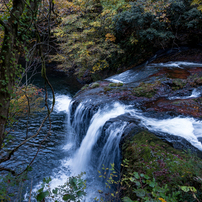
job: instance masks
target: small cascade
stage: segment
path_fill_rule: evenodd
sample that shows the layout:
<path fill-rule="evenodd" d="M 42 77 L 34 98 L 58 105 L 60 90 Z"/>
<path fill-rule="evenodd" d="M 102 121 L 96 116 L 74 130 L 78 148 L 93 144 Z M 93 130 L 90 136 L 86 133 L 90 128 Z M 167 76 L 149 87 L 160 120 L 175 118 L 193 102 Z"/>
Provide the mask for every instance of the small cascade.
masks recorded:
<path fill-rule="evenodd" d="M 73 170 L 77 173 L 79 173 L 83 171 L 86 171 L 89 166 L 90 158 L 91 160 L 92 151 L 102 133 L 102 130 L 104 125 L 109 119 L 114 118 L 122 114 L 126 113 L 127 109 L 125 106 L 118 103 L 114 103 L 111 107 L 111 105 L 107 105 L 103 108 L 100 108 L 94 115 L 91 120 L 86 134 L 81 143 L 80 147 L 76 153 L 74 159 Z M 112 158 L 111 161 L 115 161 Z"/>
<path fill-rule="evenodd" d="M 84 103 L 80 103 L 74 111 L 70 121 L 69 119 L 72 109 L 73 102 L 65 97 L 57 96 L 62 99 L 57 99 L 55 112 L 59 113 L 65 109 L 67 116 L 67 141 L 63 148 L 63 151 L 68 153 L 67 157 L 60 161 L 60 166 L 54 169 L 51 176 L 52 180 L 50 186 L 51 190 L 65 183 L 68 177 L 77 175 L 85 171 L 86 175 L 84 176 L 87 181 L 87 186 L 86 190 L 87 194 L 84 201 L 91 202 L 96 197 L 100 197 L 98 190 L 103 190 L 104 192 L 108 192 L 105 187 L 105 182 L 99 178 L 98 170 L 101 170 L 102 165 L 109 168 L 111 163 L 120 163 L 120 158 L 119 143 L 124 130 L 128 123 L 126 122 L 118 121 L 111 124 L 105 128 L 105 123 L 111 119 L 123 114 L 127 113 L 131 110 L 129 106 L 124 105 L 117 102 L 112 104 L 107 104 L 103 107 L 100 107 L 91 118 L 90 115 L 90 109 L 85 107 Z M 63 103 L 64 100 L 68 100 L 68 104 L 64 109 L 64 105 L 58 108 L 59 102 Z M 33 188 L 33 192 L 40 188 L 40 183 Z"/>
<path fill-rule="evenodd" d="M 54 111 L 57 113 L 64 112 L 68 114 L 69 114 L 69 109 L 70 103 L 72 99 L 69 95 L 59 95 L 57 94 L 55 95 L 56 99 L 55 105 L 54 107 Z"/>
<path fill-rule="evenodd" d="M 166 119 L 159 120 L 159 119 L 152 118 L 148 118 L 140 114 L 138 115 L 133 112 L 131 113 L 140 119 L 141 119 L 143 125 L 151 131 L 156 132 L 160 132 L 165 133 L 176 136 L 181 137 L 185 139 L 189 142 L 195 147 L 202 151 L 202 145 L 200 139 L 201 137 L 202 139 L 202 121 L 197 120 L 193 118 L 186 118 L 178 117 Z"/>
<path fill-rule="evenodd" d="M 85 98 L 85 102 L 77 101 L 73 102 L 71 97 L 67 95 L 56 94 L 56 101 L 53 115 L 61 115 L 57 120 L 52 120 L 59 125 L 52 131 L 55 136 L 54 142 L 58 141 L 63 142 L 58 147 L 59 152 L 55 158 L 51 168 L 48 173 L 43 174 L 43 177 L 50 176 L 52 179 L 50 186 L 51 189 L 64 184 L 70 176 L 78 175 L 82 172 L 86 172 L 85 178 L 87 182 L 87 187 L 86 189 L 87 195 L 84 202 L 92 202 L 94 197 L 99 197 L 98 189 L 107 192 L 109 191 L 105 189 L 105 182 L 99 178 L 98 170 L 101 171 L 104 164 L 104 168 L 110 168 L 110 164 L 115 163 L 115 167 L 118 168 L 121 159 L 120 154 L 120 140 L 125 130 L 129 124 L 133 125 L 139 129 L 148 130 L 156 134 L 160 133 L 164 136 L 169 135 L 168 138 L 178 139 L 172 136 L 180 137 L 184 142 L 188 142 L 196 148 L 202 151 L 202 121 L 193 118 L 187 117 L 154 118 L 148 117 L 150 113 L 145 113 L 135 108 L 135 106 L 122 104 L 118 102 L 110 103 L 106 103 L 100 106 L 95 102 L 94 108 L 92 100 Z M 152 75 L 165 68 L 172 69 L 176 68 L 185 69 L 191 67 L 201 67 L 202 64 L 183 62 L 168 62 L 170 63 L 149 64 L 145 64 L 117 75 L 111 77 L 105 80 L 117 83 L 120 82 L 125 84 L 135 82 L 143 81 Z M 191 95 L 180 97 L 172 97 L 168 99 L 183 99 L 196 98 L 201 96 L 202 89 L 198 88 L 193 90 Z M 39 188 L 41 183 L 38 183 L 41 179 L 37 181 L 38 185 L 34 184 L 33 193 Z M 59 132 L 62 126 L 64 126 L 62 133 L 66 137 L 61 140 L 62 135 Z M 50 159 L 54 156 L 51 152 L 52 156 L 46 161 L 49 165 Z M 44 153 L 42 158 L 46 157 L 46 153 Z M 64 118 L 63 122 L 60 120 Z"/>
<path fill-rule="evenodd" d="M 178 117 L 159 120 L 161 119 L 150 118 L 146 117 L 142 112 L 129 105 L 125 105 L 118 102 L 112 103 L 108 103 L 98 109 L 93 116 L 91 109 L 85 107 L 85 103 L 80 103 L 73 111 L 73 102 L 71 102 L 71 98 L 68 96 L 57 95 L 57 99 L 54 112 L 59 113 L 64 112 L 67 117 L 66 121 L 67 125 L 66 127 L 67 139 L 65 144 L 62 149 L 67 154 L 60 162 L 59 166 L 53 169 L 51 177 L 52 181 L 50 185 L 52 190 L 56 187 L 65 183 L 68 177 L 77 175 L 85 171 L 86 173 L 85 177 L 87 181 L 87 186 L 86 190 L 87 194 L 84 201 L 89 202 L 93 201 L 93 198 L 100 196 L 98 190 L 103 190 L 105 194 L 109 192 L 105 187 L 105 182 L 99 178 L 98 170 L 101 171 L 103 164 L 105 168 L 110 168 L 110 164 L 115 163 L 117 169 L 119 167 L 120 159 L 120 151 L 119 146 L 122 135 L 126 127 L 130 123 L 126 120 L 122 119 L 119 120 L 117 117 L 124 114 L 131 117 L 131 119 L 139 120 L 140 127 L 144 127 L 153 132 L 159 132 L 182 137 L 192 144 L 192 145 L 202 151 L 202 145 L 199 139 L 202 138 L 202 122 L 192 118 L 186 118 Z M 33 188 L 33 192 L 40 188 L 40 183 Z"/>
<path fill-rule="evenodd" d="M 119 144 L 124 130 L 128 123 L 127 122 L 123 122 L 119 121 L 121 122 L 115 122 L 110 125 L 105 132 L 105 136 L 104 138 L 106 143 L 105 143 L 98 161 L 99 163 L 98 170 L 101 170 L 103 165 L 106 167 L 110 167 L 111 162 L 112 163 L 116 163 L 113 161 L 121 159 L 120 158 L 120 153 Z"/>
<path fill-rule="evenodd" d="M 193 93 L 189 96 L 180 96 L 182 97 L 178 96 L 174 96 L 169 98 L 169 100 L 182 99 L 197 98 L 201 96 L 201 90 L 197 89 L 195 89 L 191 92 Z"/>

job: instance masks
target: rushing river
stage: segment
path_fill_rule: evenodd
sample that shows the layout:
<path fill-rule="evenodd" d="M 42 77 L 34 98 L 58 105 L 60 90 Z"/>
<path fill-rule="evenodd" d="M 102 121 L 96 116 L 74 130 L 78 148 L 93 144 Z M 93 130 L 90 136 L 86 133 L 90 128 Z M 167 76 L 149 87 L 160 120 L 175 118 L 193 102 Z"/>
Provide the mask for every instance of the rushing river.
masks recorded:
<path fill-rule="evenodd" d="M 56 97 L 56 102 L 54 110 L 51 116 L 52 122 L 52 135 L 44 142 L 40 151 L 33 165 L 33 171 L 29 173 L 30 178 L 28 184 L 33 183 L 33 193 L 38 189 L 43 178 L 51 176 L 52 180 L 50 186 L 54 188 L 65 183 L 69 176 L 76 175 L 82 172 L 86 172 L 85 178 L 87 179 L 87 196 L 85 199 L 86 202 L 92 202 L 93 198 L 99 196 L 98 190 L 105 190 L 105 185 L 102 179 L 100 179 L 97 170 L 102 170 L 102 165 L 109 168 L 111 163 L 115 163 L 118 168 L 120 161 L 120 155 L 119 144 L 124 130 L 129 123 L 126 121 L 116 121 L 105 127 L 106 123 L 111 119 L 119 116 L 125 114 L 139 120 L 140 125 L 145 127 L 150 131 L 166 133 L 175 136 L 179 136 L 185 139 L 198 149 L 202 151 L 201 137 L 202 139 L 202 121 L 189 117 L 178 117 L 163 119 L 150 118 L 141 111 L 130 105 L 126 105 L 120 102 L 108 103 L 99 107 L 96 111 L 91 111 L 85 107 L 85 103 L 81 103 L 73 110 L 73 105 L 72 98 L 74 94 L 80 87 L 76 82 L 67 77 L 58 78 L 59 75 L 50 74 L 49 77 L 55 89 Z M 21 148 L 12 159 L 11 168 L 23 166 L 27 164 L 37 151 L 38 141 L 42 140 L 47 130 L 48 123 L 46 123 L 39 136 L 35 139 L 30 141 L 29 144 Z M 136 79 L 140 72 L 133 73 L 131 71 L 109 78 L 110 81 L 116 82 L 120 81 L 125 82 L 124 78 L 127 77 L 127 81 Z M 13 133 L 17 138 L 17 142 L 21 141 L 25 135 L 25 120 L 20 120 Z M 30 128 L 30 134 L 34 133 L 38 127 L 41 121 L 41 117 L 32 117 Z M 201 96 L 201 89 L 195 89 L 189 97 L 197 97 Z M 167 65 L 172 67 L 177 65 L 181 67 L 185 63 L 170 63 Z M 37 78 L 34 80 L 40 87 L 42 81 Z M 146 66 L 145 69 L 149 75 L 151 66 Z M 28 194 L 31 186 L 27 186 L 27 192 Z M 126 76 L 130 73 L 130 79 Z M 174 97 L 169 99 L 178 99 Z"/>

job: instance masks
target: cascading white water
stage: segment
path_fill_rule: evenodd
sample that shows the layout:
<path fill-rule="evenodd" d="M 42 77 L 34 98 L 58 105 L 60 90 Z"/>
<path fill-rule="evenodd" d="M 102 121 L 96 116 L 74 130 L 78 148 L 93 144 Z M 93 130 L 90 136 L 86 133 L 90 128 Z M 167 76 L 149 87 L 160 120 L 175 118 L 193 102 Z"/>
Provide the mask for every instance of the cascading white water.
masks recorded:
<path fill-rule="evenodd" d="M 90 123 L 87 127 L 87 132 L 83 135 L 83 139 L 80 145 L 78 142 L 80 142 L 80 137 L 72 137 L 73 136 L 80 136 L 79 132 L 83 131 L 81 130 L 83 125 L 87 121 L 89 113 L 88 108 L 87 110 L 82 103 L 77 106 L 77 108 L 74 113 L 74 115 L 71 125 L 69 119 L 66 123 L 70 124 L 67 128 L 67 135 L 71 137 L 67 139 L 67 143 L 63 148 L 63 150 L 71 154 L 70 156 L 62 160 L 61 165 L 53 170 L 52 179 L 50 186 L 52 190 L 56 187 L 65 183 L 68 177 L 79 174 L 84 171 L 86 171 L 86 179 L 88 180 L 87 184 L 88 186 L 86 190 L 88 194 L 84 201 L 90 202 L 95 196 L 99 197 L 98 190 L 104 190 L 105 185 L 104 185 L 102 180 L 98 176 L 97 169 L 100 167 L 98 166 L 103 164 L 107 167 L 109 167 L 110 163 L 114 163 L 116 158 L 119 160 L 120 156 L 119 148 L 119 144 L 122 134 L 127 123 L 125 122 L 121 122 L 115 123 L 109 126 L 106 130 L 106 137 L 104 137 L 106 140 L 99 150 L 101 154 L 99 157 L 96 151 L 95 146 L 100 136 L 101 136 L 103 127 L 107 121 L 118 116 L 130 111 L 129 107 L 119 103 L 108 104 L 104 107 L 100 108 L 93 116 L 90 121 Z M 56 99 L 55 112 L 59 113 L 62 111 L 67 113 L 69 118 L 71 111 L 72 107 L 71 98 L 67 96 L 57 96 Z M 40 183 L 32 190 L 36 191 L 40 187 Z M 92 163 L 91 160 L 96 158 L 97 165 Z M 68 104 L 66 106 L 62 103 L 66 102 Z M 78 145 L 78 149 L 75 153 L 75 149 Z"/>
<path fill-rule="evenodd" d="M 88 130 L 82 142 L 80 147 L 76 153 L 74 159 L 74 161 L 73 168 L 76 173 L 80 173 L 82 171 L 86 171 L 87 167 L 89 166 L 89 162 L 91 158 L 91 156 L 92 150 L 101 134 L 103 126 L 109 119 L 114 118 L 122 114 L 126 113 L 127 109 L 127 107 L 118 103 L 114 103 L 112 106 L 108 105 L 107 105 L 103 108 L 98 110 L 96 114 L 92 117 Z"/>
<path fill-rule="evenodd" d="M 193 118 L 186 118 L 178 117 L 166 119 L 162 119 L 148 118 L 142 115 L 141 113 L 137 114 L 137 112 L 131 111 L 130 114 L 135 117 L 141 119 L 143 125 L 149 129 L 151 131 L 162 132 L 167 133 L 171 135 L 182 137 L 186 139 L 189 142 L 195 147 L 202 151 L 202 145 L 200 141 L 197 139 L 202 136 L 202 121 L 197 120 Z"/>
<path fill-rule="evenodd" d="M 181 99 L 185 99 L 194 98 L 200 97 L 201 93 L 201 90 L 195 89 L 191 92 L 193 93 L 189 96 L 180 96 L 182 97 L 178 96 L 174 96 L 169 98 L 169 100 Z"/>
<path fill-rule="evenodd" d="M 117 83 L 121 82 L 122 83 L 128 83 L 135 82 L 146 79 L 147 78 L 151 75 L 156 73 L 160 70 L 159 69 L 165 68 L 165 67 L 170 69 L 174 68 L 178 68 L 182 69 L 185 68 L 198 67 L 202 67 L 202 64 L 200 63 L 186 62 L 180 61 L 175 61 L 177 62 L 158 63 L 154 63 L 148 64 L 146 63 L 140 66 L 136 67 L 135 66 L 135 70 L 131 69 L 124 72 L 123 73 L 112 76 L 106 79 L 107 80 L 111 82 Z"/>
<path fill-rule="evenodd" d="M 70 103 L 72 99 L 69 95 L 60 95 L 56 94 L 55 97 L 56 97 L 55 102 L 54 111 L 58 113 L 64 111 L 62 112 L 67 112 L 65 113 L 69 114 L 69 109 Z"/>
<path fill-rule="evenodd" d="M 146 117 L 131 106 L 127 106 L 117 102 L 113 104 L 106 104 L 105 107 L 100 108 L 92 117 L 88 126 L 84 125 L 87 127 L 86 134 L 83 135 L 83 139 L 81 143 L 77 143 L 73 142 L 72 144 L 76 144 L 78 146 L 76 152 L 73 152 L 71 157 L 63 160 L 61 168 L 62 172 L 57 173 L 53 174 L 54 178 L 52 183 L 52 187 L 57 187 L 55 186 L 65 182 L 66 178 L 72 175 L 78 174 L 81 172 L 86 171 L 94 180 L 92 182 L 97 184 L 97 188 L 100 189 L 101 184 L 95 179 L 96 171 L 96 169 L 101 169 L 102 165 L 108 166 L 115 161 L 115 157 L 119 158 L 119 143 L 125 127 L 127 124 L 127 122 L 121 122 L 123 123 L 116 122 L 111 124 L 106 130 L 103 138 L 105 138 L 103 148 L 99 149 L 101 150 L 98 156 L 96 158 L 97 153 L 95 147 L 97 147 L 97 142 L 102 134 L 103 127 L 107 121 L 118 116 L 123 114 L 128 113 L 133 117 L 139 119 L 143 125 L 152 131 L 163 132 L 173 135 L 183 137 L 188 141 L 194 146 L 201 150 L 202 150 L 202 146 L 200 142 L 197 138 L 202 136 L 202 125 L 201 121 L 198 121 L 193 118 L 185 118 L 177 117 L 169 119 L 160 120 Z M 81 131 L 84 130 L 82 127 L 87 120 L 88 116 L 88 110 L 83 103 L 80 103 L 75 111 L 73 120 L 71 126 L 67 127 L 72 129 L 72 132 L 67 131 L 69 135 L 71 132 L 73 136 L 79 136 Z M 67 149 L 67 152 L 71 152 L 71 147 L 67 146 L 71 143 L 68 141 L 66 145 L 63 149 Z M 92 196 L 91 191 L 88 190 L 88 197 Z M 79 138 L 73 138 L 73 141 L 80 141 Z M 96 159 L 97 165 L 95 165 L 95 161 L 92 163 L 93 159 Z M 67 168 L 68 172 L 65 173 L 64 168 Z M 88 173 L 89 169 L 91 173 Z M 95 172 L 93 175 L 92 171 Z M 71 105 L 69 101 L 67 102 Z M 67 110 L 68 114 L 70 112 Z"/>
<path fill-rule="evenodd" d="M 127 124 L 127 122 L 123 122 L 119 121 L 121 122 L 116 122 L 112 123 L 109 127 L 105 132 L 105 137 L 104 137 L 106 142 L 103 148 L 100 156 L 98 162 L 99 162 L 98 169 L 99 170 L 101 170 L 103 165 L 106 167 L 110 167 L 109 166 L 112 162 L 113 164 L 115 159 L 120 159 L 120 152 L 119 145 L 122 135 Z"/>

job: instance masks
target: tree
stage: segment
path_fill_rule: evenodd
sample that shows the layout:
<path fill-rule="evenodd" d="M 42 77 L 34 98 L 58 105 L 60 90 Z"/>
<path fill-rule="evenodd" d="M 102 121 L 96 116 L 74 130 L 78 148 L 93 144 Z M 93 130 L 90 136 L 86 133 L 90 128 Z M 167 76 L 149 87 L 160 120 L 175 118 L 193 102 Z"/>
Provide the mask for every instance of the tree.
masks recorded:
<path fill-rule="evenodd" d="M 0 182 L 6 186 L 11 180 L 11 173 L 13 176 L 13 184 L 17 181 L 23 180 L 23 174 L 30 170 L 31 165 L 34 161 L 40 149 L 42 144 L 50 134 L 51 126 L 50 114 L 53 110 L 55 98 L 53 89 L 46 76 L 45 62 L 48 54 L 51 50 L 50 39 L 50 26 L 55 24 L 54 17 L 52 20 L 52 15 L 56 16 L 57 15 L 54 11 L 54 4 L 53 0 L 46 1 L 36 0 L 0 0 L 0 171 L 9 171 L 8 175 L 4 175 L 0 176 Z M 47 109 L 47 113 L 36 133 L 31 136 L 28 136 L 28 130 L 29 118 L 31 106 L 38 110 L 40 110 L 37 105 L 42 99 L 38 94 L 41 90 L 32 85 L 27 85 L 28 83 L 24 86 L 19 86 L 21 79 L 32 66 L 38 63 L 41 67 L 41 74 L 45 81 L 45 104 Z M 20 171 L 13 170 L 2 165 L 5 161 L 9 161 L 11 157 L 19 148 L 30 140 L 38 135 L 43 125 L 48 118 L 49 122 L 49 128 L 47 133 L 44 138 L 39 144 L 38 150 L 26 167 L 22 167 Z M 5 142 L 9 139 L 8 132 L 4 130 L 11 122 L 10 114 L 18 114 L 22 112 L 22 110 L 27 111 L 27 130 L 25 139 L 16 146 L 9 150 L 5 146 Z M 50 109 L 47 102 L 48 98 L 48 95 L 46 87 L 47 85 L 52 89 L 53 99 L 52 107 Z M 9 199 L 6 188 L 0 188 L 0 199 Z M 26 61 L 26 68 L 19 66 L 18 61 L 20 56 L 24 57 Z M 16 110 L 14 106 L 21 106 L 20 110 Z"/>
<path fill-rule="evenodd" d="M 1 29 L 3 33 L 3 40 L 0 49 L 0 147 L 1 147 L 6 134 L 5 133 L 5 126 L 7 121 L 10 99 L 12 94 L 16 79 L 21 75 L 22 70 L 18 64 L 19 55 L 26 51 L 26 47 L 23 48 L 24 44 L 28 41 L 27 31 L 31 33 L 30 29 L 33 24 L 33 22 L 36 18 L 37 13 L 40 0 L 24 1 L 26 0 L 11 0 L 13 1 L 1 2 L 1 8 L 2 8 L 1 12 L 0 21 Z"/>
<path fill-rule="evenodd" d="M 10 0 L 1 2 L 0 26 L 0 36 L 3 38 L 0 42 L 0 149 L 1 153 L 0 164 L 9 160 L 14 153 L 24 144 L 38 135 L 46 119 L 49 119 L 50 127 L 44 140 L 50 135 L 51 123 L 50 118 L 50 114 L 53 110 L 55 100 L 54 91 L 46 76 L 45 62 L 46 56 L 50 50 L 50 25 L 52 25 L 51 19 L 51 15 L 54 5 L 53 0 L 48 1 L 47 5 L 41 4 L 41 0 Z M 10 151 L 6 151 L 6 155 L 2 155 L 3 151 L 1 151 L 5 145 L 4 141 L 7 135 L 5 128 L 9 121 L 8 119 L 10 100 L 13 105 L 13 99 L 14 95 L 18 90 L 14 92 L 14 87 L 19 81 L 23 74 L 27 70 L 18 65 L 18 60 L 21 55 L 30 63 L 33 63 L 33 57 L 40 61 L 41 69 L 41 74 L 45 81 L 45 92 L 47 84 L 51 88 L 53 96 L 53 102 L 50 110 L 47 103 L 48 97 L 47 91 L 45 94 L 45 104 L 47 109 L 47 113 L 36 133 L 30 137 L 26 136 L 25 140 Z M 34 95 L 31 91 L 36 88 L 29 88 L 28 86 L 23 90 L 24 96 L 23 100 L 27 100 L 28 105 L 28 109 L 24 109 L 30 113 L 31 99 L 28 94 Z M 6 170 L 10 172 L 14 175 L 19 175 L 15 171 L 0 166 L 0 171 Z M 33 162 L 36 155 L 27 167 L 28 168 Z M 44 53 L 44 50 L 48 50 L 49 51 Z M 14 110 L 12 107 L 10 111 Z M 48 24 L 45 27 L 44 24 Z M 29 120 L 29 114 L 28 116 L 28 122 Z M 39 145 L 38 152 L 40 147 Z"/>

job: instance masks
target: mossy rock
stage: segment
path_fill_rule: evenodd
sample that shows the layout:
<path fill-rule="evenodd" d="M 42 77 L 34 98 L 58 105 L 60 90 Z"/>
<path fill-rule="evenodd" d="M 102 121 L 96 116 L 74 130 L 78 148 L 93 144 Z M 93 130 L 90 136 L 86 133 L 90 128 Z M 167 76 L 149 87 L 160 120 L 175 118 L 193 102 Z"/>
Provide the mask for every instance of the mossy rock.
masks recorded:
<path fill-rule="evenodd" d="M 84 85 L 81 89 L 81 91 L 82 91 L 88 88 L 89 85 L 88 84 Z"/>
<path fill-rule="evenodd" d="M 90 87 L 92 88 L 96 88 L 100 86 L 100 84 L 96 82 L 94 83 L 92 83 Z"/>
<path fill-rule="evenodd" d="M 123 83 L 111 83 L 107 86 L 112 87 L 118 87 L 123 86 Z"/>
<path fill-rule="evenodd" d="M 104 91 L 109 91 L 113 89 L 113 88 L 105 86 L 104 89 Z"/>
<path fill-rule="evenodd" d="M 135 96 L 140 97 L 144 97 L 151 98 L 157 93 L 157 89 L 160 85 L 161 84 L 160 81 L 156 81 L 156 82 L 152 84 L 153 83 L 143 83 L 145 82 L 140 83 L 137 87 L 133 88 L 133 92 Z"/>
<path fill-rule="evenodd" d="M 187 82 L 183 81 L 185 80 L 179 79 L 173 79 L 172 82 L 171 87 L 172 85 L 172 90 L 178 90 L 184 88 Z"/>
<path fill-rule="evenodd" d="M 181 151 L 175 149 L 148 131 L 144 130 L 136 134 L 122 145 L 122 152 L 123 158 L 128 160 L 127 166 L 122 168 L 122 175 L 126 179 L 131 177 L 131 173 L 135 172 L 142 173 L 147 175 L 151 178 L 154 178 L 157 183 L 162 187 L 167 185 L 171 193 L 174 191 L 179 190 L 179 186 L 192 186 L 199 190 L 201 189 L 202 185 L 202 181 L 196 180 L 202 178 L 202 160 L 196 157 Z M 129 196 L 132 200 L 137 199 L 133 192 L 130 188 L 124 191 L 124 195 Z M 131 188 L 135 186 L 130 180 L 129 183 Z"/>

